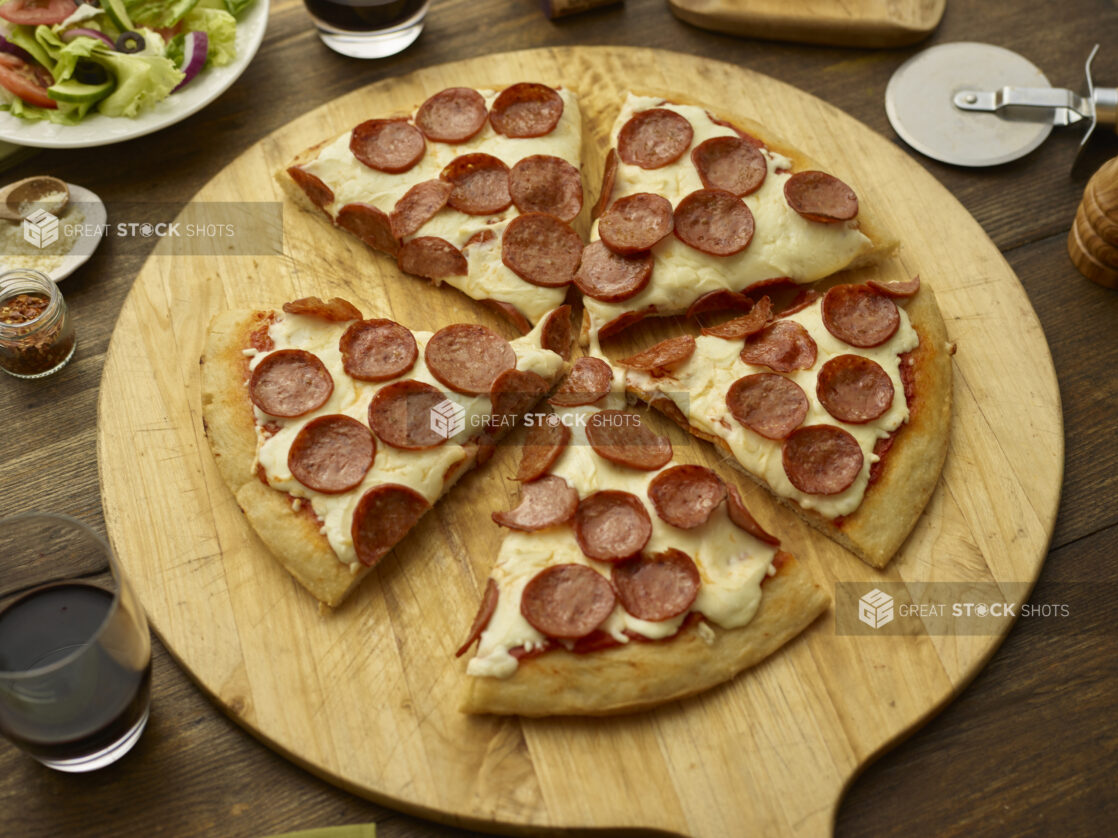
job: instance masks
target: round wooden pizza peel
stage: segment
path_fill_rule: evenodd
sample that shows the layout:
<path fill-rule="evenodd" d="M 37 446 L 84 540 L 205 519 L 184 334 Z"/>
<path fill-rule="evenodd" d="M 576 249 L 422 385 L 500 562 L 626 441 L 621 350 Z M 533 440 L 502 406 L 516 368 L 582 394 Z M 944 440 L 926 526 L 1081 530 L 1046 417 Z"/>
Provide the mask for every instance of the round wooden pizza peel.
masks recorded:
<path fill-rule="evenodd" d="M 165 240 L 141 271 L 119 317 L 102 382 L 98 447 L 106 519 L 112 542 L 168 649 L 223 709 L 271 747 L 329 781 L 380 802 L 430 818 L 510 831 L 557 827 L 651 827 L 685 834 L 829 834 L 843 788 L 869 760 L 942 708 L 982 668 L 1012 623 L 975 635 L 868 636 L 836 631 L 834 611 L 764 663 L 718 690 L 650 712 L 613 718 L 530 720 L 465 717 L 456 710 L 466 664 L 452 656 L 470 624 L 501 535 L 488 516 L 511 502 L 517 450 L 503 447 L 487 468 L 467 476 L 336 613 L 326 614 L 265 552 L 219 477 L 206 442 L 200 414 L 198 360 L 211 315 L 229 307 L 269 307 L 306 294 L 347 296 L 369 315 L 389 316 L 417 329 L 478 320 L 510 334 L 508 327 L 452 289 L 430 289 L 317 217 L 283 205 L 283 255 L 177 255 Z M 699 103 L 718 90 L 717 110 L 756 118 L 849 181 L 904 245 L 878 275 L 889 280 L 918 274 L 937 294 L 956 353 L 952 439 L 940 485 L 912 535 L 886 572 L 873 571 L 739 480 L 750 507 L 833 595 L 839 582 L 864 587 L 945 582 L 997 585 L 1011 603 L 1023 601 L 1040 571 L 1054 523 L 1064 459 L 1058 386 L 1042 330 L 1016 277 L 979 225 L 945 189 L 892 143 L 814 97 L 739 67 L 662 51 L 609 48 L 540 49 L 473 59 L 383 81 L 320 107 L 244 152 L 198 193 L 193 202 L 282 201 L 271 173 L 300 150 L 378 113 L 410 109 L 435 90 L 458 84 L 501 86 L 528 78 L 579 90 L 586 127 L 584 171 L 590 199 L 595 198 L 610 126 L 627 88 L 671 90 Z M 680 327 L 668 323 L 640 326 L 606 350 L 620 358 Z M 681 457 L 729 472 L 710 446 L 674 435 Z"/>

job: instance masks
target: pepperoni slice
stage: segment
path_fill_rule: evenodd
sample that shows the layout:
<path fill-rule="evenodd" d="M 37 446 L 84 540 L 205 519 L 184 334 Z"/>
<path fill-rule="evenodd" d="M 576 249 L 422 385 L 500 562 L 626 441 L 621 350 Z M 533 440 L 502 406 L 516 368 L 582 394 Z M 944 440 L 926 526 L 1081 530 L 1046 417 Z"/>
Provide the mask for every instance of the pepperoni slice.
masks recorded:
<path fill-rule="evenodd" d="M 784 439 L 805 420 L 809 407 L 808 398 L 800 386 L 790 379 L 773 373 L 758 373 L 740 378 L 731 385 L 726 396 L 726 404 L 734 418 L 744 426 L 769 439 Z"/>
<path fill-rule="evenodd" d="M 516 306 L 504 301 L 488 298 L 477 301 L 480 303 L 502 315 L 523 335 L 531 331 L 532 324 L 527 318 Z"/>
<path fill-rule="evenodd" d="M 428 98 L 420 107 L 415 118 L 416 126 L 429 140 L 454 144 L 462 143 L 474 137 L 484 126 L 487 116 L 485 101 L 481 94 L 472 88 L 452 87 L 441 91 Z"/>
<path fill-rule="evenodd" d="M 563 100 L 556 90 L 543 84 L 524 82 L 510 86 L 500 93 L 493 103 L 489 118 L 494 130 L 511 138 L 530 138 L 543 136 L 551 132 L 558 124 L 564 109 Z"/>
<path fill-rule="evenodd" d="M 448 399 L 444 393 L 431 385 L 412 379 L 408 379 L 388 384 L 376 393 L 368 407 L 368 421 L 371 428 L 382 441 L 395 448 L 405 450 L 423 450 L 436 447 L 446 442 L 448 436 L 433 427 L 432 411 Z"/>
<path fill-rule="evenodd" d="M 400 376 L 412 368 L 418 355 L 417 345 L 411 332 L 400 324 L 388 319 L 370 319 L 351 324 L 339 339 L 339 346 L 345 372 L 354 378 L 366 381 L 384 381 Z"/>
<path fill-rule="evenodd" d="M 781 310 L 779 317 L 786 317 L 805 309 L 810 306 L 821 296 L 819 292 L 813 289 L 802 289 L 788 306 Z"/>
<path fill-rule="evenodd" d="M 785 182 L 784 189 L 785 198 L 790 207 L 807 220 L 823 223 L 836 223 L 851 220 L 858 215 L 858 200 L 854 191 L 845 183 L 832 175 L 818 171 L 805 171 L 794 174 Z"/>
<path fill-rule="evenodd" d="M 710 515 L 726 496 L 725 484 L 711 469 L 696 465 L 678 465 L 660 472 L 649 484 L 648 494 L 659 517 L 672 526 L 683 529 L 691 529 L 706 523 Z"/>
<path fill-rule="evenodd" d="M 752 310 L 755 304 L 753 300 L 741 293 L 726 289 L 719 289 L 702 295 L 690 305 L 686 313 L 686 318 L 693 319 L 702 314 L 715 311 L 736 310 L 748 311 Z"/>
<path fill-rule="evenodd" d="M 653 622 L 669 620 L 686 612 L 692 605 L 698 593 L 701 582 L 699 571 L 690 556 L 674 547 L 652 556 L 638 556 L 611 567 L 611 580 L 619 601 L 626 611 L 636 618 Z"/>
<path fill-rule="evenodd" d="M 608 206 L 613 191 L 618 163 L 618 156 L 616 150 L 611 148 L 608 153 L 605 161 L 601 188 L 598 200 L 591 212 L 592 219 L 596 219 L 601 216 Z"/>
<path fill-rule="evenodd" d="M 707 254 L 717 256 L 728 256 L 743 251 L 751 242 L 755 227 L 752 213 L 742 200 L 731 193 L 721 189 L 701 189 L 686 195 L 675 209 L 675 235 L 688 246 Z"/>
<path fill-rule="evenodd" d="M 313 296 L 298 299 L 283 304 L 283 311 L 289 314 L 311 316 L 330 322 L 343 322 L 362 319 L 362 314 L 353 304 L 342 298 L 334 297 L 327 302 L 318 297 Z"/>
<path fill-rule="evenodd" d="M 685 335 L 662 341 L 637 354 L 616 362 L 630 368 L 648 371 L 654 377 L 666 375 L 670 370 L 689 359 L 695 352 L 696 344 L 693 336 Z"/>
<path fill-rule="evenodd" d="M 518 417 L 530 410 L 547 392 L 550 386 L 547 380 L 535 372 L 509 369 L 497 376 L 490 388 L 489 397 L 491 404 L 491 423 L 499 428 L 507 427 Z"/>
<path fill-rule="evenodd" d="M 865 283 L 875 290 L 887 296 L 895 298 L 905 298 L 913 296 L 919 291 L 920 285 L 920 279 L 918 274 L 909 280 L 895 281 L 885 282 L 872 279 Z"/>
<path fill-rule="evenodd" d="M 742 198 L 758 190 L 764 182 L 768 171 L 767 160 L 757 146 L 740 136 L 722 136 L 709 139 L 701 143 L 692 150 L 691 159 L 697 170 L 704 187 L 724 190 Z"/>
<path fill-rule="evenodd" d="M 475 324 L 454 324 L 437 331 L 426 344 L 424 356 L 425 361 L 433 376 L 454 391 L 470 395 L 487 394 L 498 376 L 504 371 L 515 367 L 517 360 L 515 352 L 507 340 L 486 327 Z"/>
<path fill-rule="evenodd" d="M 361 123 L 352 130 L 349 146 L 350 150 L 359 161 L 370 168 L 392 174 L 404 173 L 415 166 L 425 153 L 426 145 L 423 135 L 418 128 L 402 119 L 373 119 Z"/>
<path fill-rule="evenodd" d="M 456 657 L 461 657 L 470 647 L 474 642 L 478 640 L 488 625 L 496 609 L 499 598 L 499 590 L 495 581 L 489 577 L 486 585 L 478 611 L 469 630 L 467 640 L 456 652 Z"/>
<path fill-rule="evenodd" d="M 674 162 L 689 148 L 693 138 L 693 129 L 689 121 L 678 113 L 662 108 L 655 108 L 635 113 L 619 131 L 617 148 L 620 159 L 624 162 L 645 169 L 656 169 Z"/>
<path fill-rule="evenodd" d="M 307 488 L 327 494 L 335 494 L 347 491 L 360 484 L 373 462 L 376 450 L 375 439 L 367 426 L 348 416 L 335 414 L 315 418 L 306 424 L 295 437 L 289 450 L 287 462 L 292 475 Z"/>
<path fill-rule="evenodd" d="M 890 339 L 899 327 L 900 319 L 897 307 L 893 300 L 864 285 L 853 285 L 848 284 L 834 286 L 825 293 L 822 303 L 822 320 L 828 331 L 837 338 L 855 347 L 866 348 L 880 345 Z"/>
<path fill-rule="evenodd" d="M 744 531 L 761 541 L 773 545 L 780 545 L 780 540 L 763 529 L 746 507 L 736 487 L 727 483 L 727 511 L 731 522 Z"/>
<path fill-rule="evenodd" d="M 796 321 L 778 320 L 767 325 L 758 333 L 748 338 L 740 356 L 742 361 L 749 364 L 766 366 L 776 372 L 786 373 L 801 369 L 810 369 L 815 363 L 817 356 L 817 346 L 814 340 L 803 326 Z"/>
<path fill-rule="evenodd" d="M 464 245 L 462 250 L 475 246 L 482 246 L 495 239 L 496 235 L 491 229 L 483 229 L 471 235 Z"/>
<path fill-rule="evenodd" d="M 574 283 L 578 289 L 588 296 L 604 302 L 620 302 L 638 294 L 648 283 L 652 275 L 653 261 L 650 253 L 627 258 L 612 251 L 598 239 L 582 249 L 581 261 L 574 276 Z"/>
<path fill-rule="evenodd" d="M 468 273 L 468 263 L 462 252 L 449 242 L 439 237 L 429 236 L 421 236 L 410 240 L 401 247 L 397 255 L 397 261 L 401 271 L 435 280 L 439 280 L 452 276 L 462 276 Z"/>
<path fill-rule="evenodd" d="M 297 166 L 287 168 L 287 173 L 292 179 L 303 191 L 311 202 L 317 207 L 324 210 L 327 205 L 334 203 L 335 199 L 334 193 L 321 179 Z"/>
<path fill-rule="evenodd" d="M 522 448 L 522 456 L 515 479 L 521 482 L 530 482 L 539 478 L 551 468 L 569 443 L 571 436 L 571 430 L 560 421 L 558 416 L 549 413 L 542 421 L 533 424 L 526 435 Z"/>
<path fill-rule="evenodd" d="M 426 499 L 411 488 L 396 484 L 382 484 L 368 490 L 359 501 L 354 512 L 351 535 L 357 557 L 361 563 L 367 566 L 373 566 L 401 540 L 431 506 Z"/>
<path fill-rule="evenodd" d="M 440 177 L 451 184 L 453 188 L 448 198 L 448 205 L 464 213 L 474 215 L 488 215 L 501 212 L 511 205 L 512 199 L 509 193 L 509 170 L 506 164 L 492 155 L 481 153 L 472 153 L 458 156 L 442 170 Z"/>
<path fill-rule="evenodd" d="M 249 383 L 250 400 L 263 412 L 276 417 L 289 418 L 304 415 L 322 406 L 329 398 L 333 390 L 333 379 L 321 360 L 313 354 L 301 349 L 282 349 L 265 356 L 253 371 Z"/>
<path fill-rule="evenodd" d="M 892 380 L 881 366 L 873 360 L 858 355 L 844 354 L 828 360 L 820 369 L 817 381 L 817 395 L 821 404 L 837 420 L 854 424 L 862 424 L 873 420 L 884 414 L 892 404 L 894 393 Z"/>
<path fill-rule="evenodd" d="M 490 577 L 487 582 L 478 611 L 469 630 L 466 641 L 456 652 L 456 657 L 460 657 L 465 654 L 475 641 L 479 640 L 481 635 L 487 627 L 496 609 L 499 598 L 499 590 L 495 581 Z"/>
<path fill-rule="evenodd" d="M 772 319 L 773 310 L 771 300 L 766 295 L 758 301 L 748 313 L 732 319 L 716 326 L 702 328 L 702 334 L 717 337 L 728 340 L 742 340 L 761 331 Z"/>
<path fill-rule="evenodd" d="M 582 252 L 582 239 L 569 225 L 552 215 L 536 212 L 518 215 L 507 226 L 502 237 L 502 261 L 509 269 L 531 284 L 544 287 L 560 287 L 570 284 L 578 267 Z"/>
<path fill-rule="evenodd" d="M 543 569 L 525 585 L 521 598 L 520 611 L 529 624 L 548 637 L 567 639 L 576 639 L 590 634 L 598 628 L 612 612 L 616 604 L 616 596 L 608 580 L 601 574 L 586 565 L 574 564 L 560 564 Z"/>
<path fill-rule="evenodd" d="M 393 233 L 389 217 L 377 207 L 363 203 L 351 203 L 342 207 L 336 214 L 335 223 L 360 239 L 369 246 L 391 255 L 397 255 L 400 243 Z"/>
<path fill-rule="evenodd" d="M 644 427 L 638 414 L 615 410 L 602 410 L 588 417 L 586 429 L 587 440 L 598 455 L 611 462 L 636 469 L 652 471 L 661 468 L 670 461 L 673 453 L 671 444 L 667 437 L 663 437 Z"/>
<path fill-rule="evenodd" d="M 652 534 L 652 525 L 648 511 L 637 496 L 627 492 L 614 490 L 603 490 L 590 494 L 579 502 L 574 519 L 574 527 L 576 539 L 583 553 L 590 558 L 602 561 L 621 561 L 639 553 L 647 543 Z"/>
<path fill-rule="evenodd" d="M 586 356 L 578 359 L 563 382 L 549 400 L 552 405 L 567 407 L 590 405 L 601 399 L 612 390 L 613 372 L 609 364 L 598 358 Z"/>
<path fill-rule="evenodd" d="M 440 179 L 433 179 L 419 183 L 412 187 L 397 201 L 389 218 L 391 231 L 395 238 L 400 240 L 415 233 L 446 205 L 453 186 L 449 183 Z"/>
<path fill-rule="evenodd" d="M 845 430 L 831 425 L 812 425 L 798 428 L 783 442 L 782 457 L 784 470 L 793 486 L 804 493 L 826 495 L 837 494 L 851 486 L 861 471 L 863 463 L 863 454 L 855 438 Z"/>
<path fill-rule="evenodd" d="M 521 213 L 541 212 L 550 214 L 565 222 L 572 222 L 582 209 L 583 193 L 580 173 L 573 165 L 559 157 L 548 155 L 532 155 L 522 159 L 512 167 L 509 177 L 509 191 L 514 204 Z"/>
<path fill-rule="evenodd" d="M 674 226 L 672 204 L 666 198 L 652 193 L 642 192 L 619 198 L 604 212 L 599 221 L 598 233 L 603 243 L 616 253 L 627 256 L 635 255 L 648 250 L 672 232 Z"/>
<path fill-rule="evenodd" d="M 544 323 L 541 329 L 540 343 L 542 348 L 553 351 L 565 360 L 569 360 L 571 352 L 572 327 L 571 322 L 571 305 L 562 305 L 546 315 Z"/>
<path fill-rule="evenodd" d="M 623 331 L 648 317 L 656 314 L 657 310 L 655 306 L 651 305 L 641 310 L 625 312 L 599 327 L 598 332 L 599 341 L 603 341 Z"/>
<path fill-rule="evenodd" d="M 561 477 L 554 475 L 546 475 L 533 482 L 523 484 L 520 491 L 520 500 L 517 506 L 511 510 L 492 513 L 494 523 L 513 529 L 533 532 L 557 526 L 570 520 L 575 513 L 579 503 L 578 493 Z"/>

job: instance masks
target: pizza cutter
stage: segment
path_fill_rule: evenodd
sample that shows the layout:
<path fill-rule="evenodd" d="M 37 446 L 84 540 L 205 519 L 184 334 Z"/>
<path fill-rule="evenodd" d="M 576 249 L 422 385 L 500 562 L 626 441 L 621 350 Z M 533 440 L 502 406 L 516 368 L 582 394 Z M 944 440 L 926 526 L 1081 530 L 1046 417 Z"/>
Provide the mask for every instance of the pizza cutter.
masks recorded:
<path fill-rule="evenodd" d="M 1118 127 L 1118 89 L 1095 87 L 1090 68 L 1100 46 L 1095 45 L 1085 64 L 1087 92 L 1084 96 L 1063 88 L 1053 88 L 1043 73 L 1025 58 L 1009 50 L 989 44 L 958 42 L 934 46 L 913 56 L 896 70 L 886 88 L 886 111 L 893 128 L 904 141 L 924 155 L 943 162 L 970 167 L 991 166 L 1015 160 L 1034 150 L 1048 137 L 1054 126 L 1088 124 L 1079 148 L 1080 154 L 1097 126 Z"/>

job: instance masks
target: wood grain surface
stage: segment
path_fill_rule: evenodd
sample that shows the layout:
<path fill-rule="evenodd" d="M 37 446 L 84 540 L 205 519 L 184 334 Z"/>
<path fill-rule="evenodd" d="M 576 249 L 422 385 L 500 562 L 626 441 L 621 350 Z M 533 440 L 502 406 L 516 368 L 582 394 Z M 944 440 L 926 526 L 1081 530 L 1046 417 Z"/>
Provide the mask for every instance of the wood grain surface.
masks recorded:
<path fill-rule="evenodd" d="M 463 717 L 456 709 L 465 666 L 451 655 L 470 623 L 501 536 L 486 514 L 506 506 L 519 449 L 504 445 L 487 470 L 467 477 L 342 607 L 328 616 L 267 556 L 217 474 L 201 427 L 197 360 L 207 323 L 218 310 L 277 304 L 302 295 L 346 296 L 369 314 L 429 327 L 479 317 L 469 300 L 400 275 L 394 265 L 312 215 L 287 208 L 282 256 L 168 256 L 160 246 L 141 271 L 118 321 L 102 381 L 99 436 L 102 488 L 109 536 L 166 646 L 226 711 L 275 748 L 323 777 L 381 802 L 432 817 L 494 827 L 646 827 L 693 835 L 724 836 L 743 823 L 763 833 L 827 835 L 842 788 L 864 761 L 925 718 L 974 676 L 1000 638 L 1000 630 L 973 637 L 923 635 L 895 639 L 843 636 L 826 618 L 748 676 L 699 698 L 625 718 L 528 720 Z M 376 114 L 410 109 L 434 92 L 465 80 L 484 87 L 540 78 L 581 92 L 587 183 L 599 183 L 610 128 L 627 88 L 670 90 L 726 113 L 762 117 L 772 131 L 808 149 L 829 148 L 824 166 L 856 185 L 862 202 L 903 232 L 900 254 L 872 275 L 889 280 L 919 274 L 936 292 L 958 354 L 950 453 L 941 485 L 912 536 L 884 575 L 871 570 L 748 487 L 747 502 L 829 589 L 842 582 L 939 581 L 1005 584 L 1007 599 L 1020 602 L 1038 573 L 1054 523 L 1063 456 L 1057 385 L 1042 331 L 1017 280 L 988 237 L 954 199 L 899 151 L 842 113 L 777 81 L 724 64 L 671 52 L 612 48 L 531 50 L 468 60 L 377 83 L 309 113 L 246 151 L 196 195 L 193 205 L 280 197 L 270 175 L 302 149 Z M 611 347 L 621 358 L 661 335 L 649 325 Z M 720 455 L 695 442 L 688 457 L 716 466 Z M 717 104 L 703 98 L 706 87 L 740 93 Z M 638 782 L 657 791 L 653 798 L 626 793 Z"/>
<path fill-rule="evenodd" d="M 946 0 L 847 0 L 843 3 L 832 0 L 782 0 L 669 0 L 672 10 L 680 19 L 697 26 L 731 34 L 798 42 L 860 47 L 895 47 L 913 44 L 929 36 L 939 23 L 945 10 Z"/>
<path fill-rule="evenodd" d="M 274 3 L 265 44 L 244 77 L 216 102 L 172 130 L 102 149 L 44 152 L 4 174 L 4 182 L 43 172 L 87 186 L 107 201 L 112 219 L 168 222 L 190 196 L 251 144 L 324 102 L 373 82 L 446 61 L 529 46 L 592 44 L 655 46 L 733 62 L 780 79 L 830 102 L 877 131 L 950 190 L 981 224 L 1014 269 L 1042 322 L 1059 378 L 1067 448 L 1062 497 L 1050 551 L 1031 601 L 1067 603 L 1074 617 L 1059 631 L 1040 621 L 1020 620 L 977 678 L 933 720 L 866 769 L 847 789 L 834 824 L 839 836 L 1106 834 L 1118 817 L 1112 747 L 1118 733 L 1113 697 L 1118 686 L 1118 638 L 1110 615 L 1115 595 L 1113 557 L 1118 549 L 1118 451 L 1112 442 L 1118 404 L 1118 295 L 1081 277 L 1067 257 L 1066 239 L 1086 181 L 1068 178 L 1080 133 L 1061 129 L 1028 158 L 989 170 L 963 170 L 928 160 L 906 149 L 891 131 L 881 103 L 889 76 L 915 49 L 871 51 L 816 47 L 727 37 L 680 23 L 664 3 L 642 0 L 548 22 L 531 0 L 440 0 L 432 5 L 425 33 L 413 48 L 392 59 L 364 63 L 335 56 L 318 41 L 298 0 Z M 127 760 L 93 775 L 76 777 L 50 772 L 0 741 L 0 833 L 34 836 L 254 836 L 329 824 L 376 821 L 382 838 L 473 835 L 380 806 L 323 782 L 266 747 L 216 709 L 156 640 L 153 685 L 154 711 L 150 728 Z M 96 406 L 107 345 L 125 297 L 155 243 L 152 239 L 110 238 L 63 287 L 80 335 L 76 359 L 56 376 L 33 383 L 0 378 L 0 415 L 12 417 L 0 438 L 0 493 L 10 508 L 62 510 L 102 526 L 95 446 Z M 1118 12 L 1109 0 L 953 0 L 927 44 L 963 40 L 989 41 L 1019 52 L 1044 69 L 1054 83 L 1076 87 L 1091 44 L 1118 40 Z M 1102 133 L 1090 148 L 1093 169 L 1118 152 L 1118 141 Z M 1104 49 L 1094 67 L 1101 84 L 1118 78 L 1118 54 Z"/>

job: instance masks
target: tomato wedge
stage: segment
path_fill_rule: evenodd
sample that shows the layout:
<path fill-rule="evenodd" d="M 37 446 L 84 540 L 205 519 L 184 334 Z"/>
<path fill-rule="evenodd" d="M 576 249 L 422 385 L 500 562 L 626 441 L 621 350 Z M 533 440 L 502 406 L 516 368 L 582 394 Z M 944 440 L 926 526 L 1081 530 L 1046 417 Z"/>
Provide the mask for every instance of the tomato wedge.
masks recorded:
<path fill-rule="evenodd" d="M 17 57 L 6 53 L 0 53 L 0 85 L 29 104 L 45 108 L 57 108 L 57 103 L 47 96 L 45 80 L 39 77 L 47 75 L 45 70 L 31 65 Z"/>
<path fill-rule="evenodd" d="M 77 8 L 77 4 L 72 0 L 9 0 L 0 7 L 0 16 L 13 24 L 36 25 L 52 25 L 60 23 L 72 14 Z"/>

